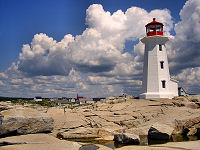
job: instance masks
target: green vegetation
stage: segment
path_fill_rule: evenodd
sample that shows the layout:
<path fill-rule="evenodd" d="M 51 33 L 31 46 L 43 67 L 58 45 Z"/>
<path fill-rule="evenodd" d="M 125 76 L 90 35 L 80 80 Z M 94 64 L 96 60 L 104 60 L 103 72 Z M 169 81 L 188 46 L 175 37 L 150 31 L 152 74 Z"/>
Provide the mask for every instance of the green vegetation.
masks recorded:
<path fill-rule="evenodd" d="M 0 97 L 0 101 L 10 101 L 23 100 L 29 100 L 29 101 L 34 99 L 32 98 L 27 98 L 13 97 Z"/>
<path fill-rule="evenodd" d="M 11 101 L 11 103 L 16 104 L 20 104 L 22 105 L 27 104 L 31 104 L 36 105 L 36 104 L 47 107 L 53 107 L 54 105 L 50 102 L 48 98 L 46 98 L 41 101 L 37 102 L 32 99 L 34 98 L 24 98 L 10 97 L 0 97 L 0 101 Z"/>
<path fill-rule="evenodd" d="M 42 101 L 36 102 L 35 101 L 31 103 L 34 104 L 35 103 L 36 104 L 47 107 L 53 107 L 54 105 L 47 99 L 43 99 Z"/>
<path fill-rule="evenodd" d="M 11 103 L 16 104 L 23 104 L 31 102 L 29 101 L 31 100 L 23 99 L 14 99 L 16 100 L 11 100 Z"/>
<path fill-rule="evenodd" d="M 105 97 L 101 97 L 99 98 L 93 98 L 93 101 L 97 101 L 95 102 L 102 100 L 103 99 L 107 99 Z"/>

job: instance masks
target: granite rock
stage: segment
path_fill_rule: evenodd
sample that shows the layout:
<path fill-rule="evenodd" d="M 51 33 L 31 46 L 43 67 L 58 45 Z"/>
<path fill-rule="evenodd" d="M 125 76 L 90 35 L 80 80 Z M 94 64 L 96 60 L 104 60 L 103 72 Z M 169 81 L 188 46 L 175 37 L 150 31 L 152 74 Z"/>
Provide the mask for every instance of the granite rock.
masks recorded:
<path fill-rule="evenodd" d="M 168 140 L 170 139 L 174 129 L 171 127 L 167 125 L 163 124 L 155 123 L 155 124 L 151 126 L 148 132 L 148 139 L 155 140 Z"/>
<path fill-rule="evenodd" d="M 34 109 L 26 108 L 23 109 L 12 109 L 6 110 L 1 112 L 4 117 L 2 121 L 2 125 L 0 127 L 0 135 L 3 136 L 9 135 L 24 134 L 35 133 L 48 132 L 52 131 L 54 126 L 54 122 L 53 118 L 44 113 L 38 111 Z"/>
<path fill-rule="evenodd" d="M 129 144 L 138 145 L 140 143 L 140 139 L 138 135 L 126 133 L 121 133 L 123 134 L 116 134 L 114 135 L 114 139 L 113 140 L 118 143 L 123 144 Z"/>

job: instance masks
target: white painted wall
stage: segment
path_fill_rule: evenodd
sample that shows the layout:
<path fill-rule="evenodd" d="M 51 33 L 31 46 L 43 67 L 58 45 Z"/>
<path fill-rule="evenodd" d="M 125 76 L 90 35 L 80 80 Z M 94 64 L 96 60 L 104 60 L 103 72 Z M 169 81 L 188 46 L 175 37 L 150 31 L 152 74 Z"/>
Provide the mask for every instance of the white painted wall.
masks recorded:
<path fill-rule="evenodd" d="M 170 99 L 178 95 L 178 84 L 170 80 L 169 66 L 168 63 L 167 54 L 165 46 L 165 43 L 169 40 L 168 37 L 163 36 L 159 36 L 155 35 L 157 36 L 147 36 L 140 40 L 145 44 L 144 62 L 143 69 L 143 76 L 142 93 L 139 98 L 170 98 Z M 162 80 L 166 80 L 166 86 L 164 89 L 162 86 Z M 162 70 L 160 63 L 162 60 L 164 63 L 164 67 Z M 162 51 L 159 50 L 159 45 L 162 45 Z"/>

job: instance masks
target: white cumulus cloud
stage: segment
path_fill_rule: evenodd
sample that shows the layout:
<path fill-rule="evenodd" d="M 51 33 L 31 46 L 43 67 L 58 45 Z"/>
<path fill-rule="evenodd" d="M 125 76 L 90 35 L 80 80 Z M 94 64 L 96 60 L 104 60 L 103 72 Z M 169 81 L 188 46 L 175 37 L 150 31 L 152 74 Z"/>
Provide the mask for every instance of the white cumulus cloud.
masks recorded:
<path fill-rule="evenodd" d="M 38 95 L 51 96 L 62 95 L 64 92 L 75 96 L 77 92 L 81 92 L 89 96 L 108 96 L 117 94 L 122 91 L 132 94 L 138 94 L 141 88 L 142 70 L 144 46 L 141 42 L 133 46 L 134 48 L 133 52 L 125 52 L 125 41 L 130 40 L 135 41 L 145 36 L 145 24 L 150 23 L 155 16 L 157 21 L 164 23 L 165 34 L 170 36 L 170 32 L 173 28 L 173 22 L 169 10 L 165 9 L 162 10 L 158 9 L 148 12 L 142 8 L 134 7 L 129 8 L 126 12 L 119 10 L 113 13 L 104 10 L 102 5 L 98 4 L 92 4 L 86 11 L 86 23 L 87 27 L 83 33 L 74 37 L 70 34 L 65 35 L 61 41 L 57 41 L 42 32 L 33 36 L 32 43 L 23 45 L 22 51 L 19 55 L 18 62 L 7 69 L 4 73 L 0 73 L 1 94 L 10 92 L 14 95 L 20 93 L 26 95 Z M 200 4 L 199 0 L 188 0 L 180 13 L 181 21 L 175 25 L 175 30 L 176 34 L 168 45 L 169 49 L 169 60 L 172 67 L 171 72 L 176 75 L 179 79 L 189 72 L 189 74 L 195 73 L 194 78 L 197 78 L 198 69 L 189 70 L 192 67 L 198 67 L 199 51 L 200 32 L 199 28 L 200 16 L 199 10 Z M 193 77 L 187 75 L 187 78 L 182 78 L 183 81 Z"/>
<path fill-rule="evenodd" d="M 188 0 L 180 12 L 180 15 L 181 21 L 176 24 L 175 26 L 175 30 L 176 34 L 174 38 L 171 42 L 169 47 L 171 51 L 170 50 L 169 56 L 171 62 L 172 70 L 176 74 L 181 72 L 182 70 L 193 67 L 199 67 L 200 65 L 199 61 L 200 59 L 200 50 L 199 52 L 200 46 L 200 28 L 199 30 L 200 22 L 200 1 L 198 0 Z"/>

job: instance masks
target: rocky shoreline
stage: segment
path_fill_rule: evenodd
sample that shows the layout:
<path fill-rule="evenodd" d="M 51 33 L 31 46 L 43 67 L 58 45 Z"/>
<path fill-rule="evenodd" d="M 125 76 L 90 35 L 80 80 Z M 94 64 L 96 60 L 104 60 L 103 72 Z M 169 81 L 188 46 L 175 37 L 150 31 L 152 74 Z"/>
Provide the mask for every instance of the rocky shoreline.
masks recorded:
<path fill-rule="evenodd" d="M 200 137 L 200 95 L 191 95 L 193 96 L 182 97 L 178 97 L 171 100 L 169 99 L 152 99 L 146 100 L 140 99 L 136 99 L 129 97 L 124 98 L 106 99 L 103 101 L 88 105 L 79 105 L 73 108 L 55 107 L 50 107 L 50 108 L 39 106 L 34 106 L 29 104 L 21 105 L 15 105 L 9 102 L 0 102 L 0 113 L 3 115 L 0 127 L 0 136 L 5 138 L 1 138 L 0 143 L 1 149 L 12 149 L 12 147 L 21 147 L 18 149 L 26 149 L 27 145 L 32 150 L 37 144 L 38 139 L 41 143 L 41 149 L 53 141 L 61 142 L 63 145 L 67 146 L 77 145 L 73 148 L 71 147 L 68 149 L 84 149 L 85 143 L 68 141 L 66 140 L 79 139 L 113 140 L 118 143 L 136 145 L 140 144 L 140 136 L 146 136 L 151 140 L 163 140 L 170 141 L 176 135 Z M 190 149 L 195 149 L 195 145 L 200 146 L 200 141 L 191 141 L 189 142 L 180 142 L 183 144 L 177 144 L 179 148 L 183 147 L 185 145 L 190 146 Z M 140 149 L 143 147 L 145 149 L 151 149 L 152 145 L 148 146 L 126 146 L 116 149 L 132 149 L 129 147 L 136 149 Z M 111 148 L 93 143 L 93 148 L 100 149 L 111 149 Z M 178 142 L 171 142 L 162 145 L 164 148 L 177 149 L 177 147 L 171 148 L 174 146 L 168 146 L 169 144 L 173 145 Z M 44 141 L 42 136 L 48 136 L 44 138 L 51 141 Z M 58 145 L 58 149 L 62 149 L 62 146 Z M 19 137 L 22 137 L 21 142 Z M 25 140 L 30 138 L 30 141 Z M 21 135 L 16 137 L 16 135 Z M 155 149 L 157 149 L 156 144 Z"/>

